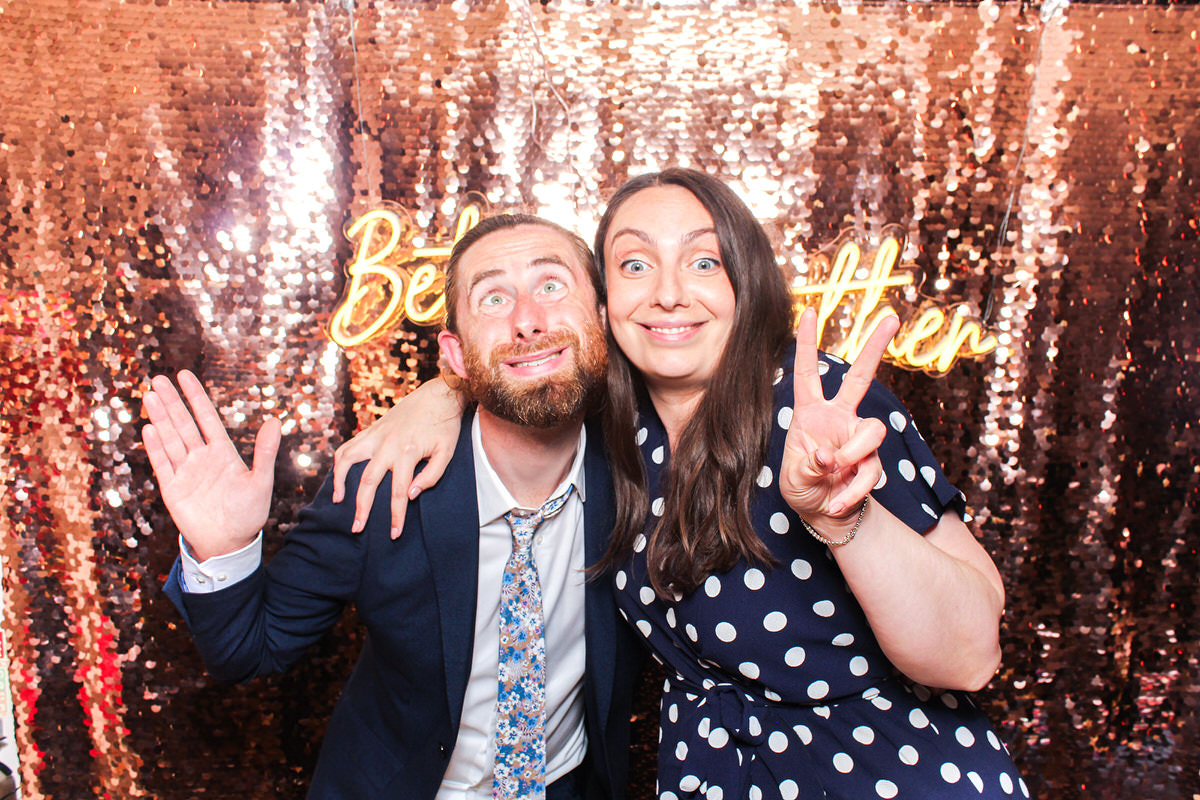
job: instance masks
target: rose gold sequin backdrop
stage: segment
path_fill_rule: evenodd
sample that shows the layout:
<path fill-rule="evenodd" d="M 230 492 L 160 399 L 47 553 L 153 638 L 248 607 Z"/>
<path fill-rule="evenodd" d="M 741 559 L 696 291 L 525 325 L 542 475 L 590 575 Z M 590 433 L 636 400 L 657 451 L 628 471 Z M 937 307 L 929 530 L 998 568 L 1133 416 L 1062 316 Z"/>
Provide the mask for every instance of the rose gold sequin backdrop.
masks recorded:
<path fill-rule="evenodd" d="M 0 255 L 4 265 L 0 427 L 4 637 L 25 798 L 301 798 L 328 712 L 358 647 L 352 619 L 288 675 L 233 688 L 209 680 L 160 585 L 177 548 L 139 441 L 140 396 L 150 375 L 190 367 L 204 379 L 243 448 L 263 414 L 282 415 L 286 433 L 268 550 L 329 467 L 334 446 L 436 368 L 431 331 L 412 326 L 343 354 L 324 337 L 352 249 L 340 230 L 379 197 L 405 205 L 434 241 L 446 236 L 460 197 L 478 190 L 498 208 L 522 205 L 590 232 L 605 195 L 631 174 L 679 162 L 726 176 L 772 229 L 788 262 L 797 266 L 849 224 L 872 236 L 890 221 L 908 229 L 906 260 L 951 280 L 945 299 L 987 307 L 1002 348 L 939 379 L 890 367 L 884 377 L 906 401 L 975 512 L 978 533 L 1001 567 L 1009 590 L 1002 669 L 982 696 L 1037 796 L 1053 798 L 1191 798 L 1200 794 L 1197 573 L 1198 252 L 1200 248 L 1200 10 L 1181 6 L 1075 4 L 1043 24 L 1035 4 L 684 2 L 358 2 L 201 2 L 196 0 L 0 0 Z M 654 775 L 640 759 L 634 795 L 647 797 Z M 354 20 L 362 114 L 355 89 Z M 1012 193 L 1006 238 L 996 241 Z"/>

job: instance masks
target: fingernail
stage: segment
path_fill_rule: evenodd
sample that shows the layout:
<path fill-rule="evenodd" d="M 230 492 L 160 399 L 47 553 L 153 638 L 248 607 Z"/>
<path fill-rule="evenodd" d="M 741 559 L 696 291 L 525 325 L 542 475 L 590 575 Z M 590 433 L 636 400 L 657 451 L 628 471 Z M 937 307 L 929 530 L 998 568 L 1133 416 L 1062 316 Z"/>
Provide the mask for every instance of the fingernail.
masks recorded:
<path fill-rule="evenodd" d="M 400 535 L 400 531 L 397 527 L 392 527 L 390 533 L 391 539 L 394 540 L 398 539 Z"/>
<path fill-rule="evenodd" d="M 352 533 L 356 533 L 360 532 L 363 528 L 363 523 L 360 519 L 355 519 L 351 529 Z"/>
<path fill-rule="evenodd" d="M 343 497 L 342 492 L 334 491 L 332 497 L 332 502 L 336 503 L 340 503 Z"/>
<path fill-rule="evenodd" d="M 417 486 L 414 486 L 409 489 L 408 496 L 410 500 L 416 499 L 422 491 L 421 487 Z"/>
<path fill-rule="evenodd" d="M 837 515 L 841 513 L 844 509 L 844 503 L 836 502 L 830 505 L 830 515 Z"/>

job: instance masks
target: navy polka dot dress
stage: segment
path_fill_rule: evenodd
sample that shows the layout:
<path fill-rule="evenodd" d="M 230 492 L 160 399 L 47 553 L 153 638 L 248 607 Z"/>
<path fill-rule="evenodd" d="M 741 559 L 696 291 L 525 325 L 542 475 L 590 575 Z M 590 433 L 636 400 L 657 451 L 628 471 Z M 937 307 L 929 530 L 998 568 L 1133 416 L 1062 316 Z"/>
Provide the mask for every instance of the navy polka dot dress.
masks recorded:
<path fill-rule="evenodd" d="M 793 401 L 790 352 L 776 382 L 776 418 L 767 465 L 759 475 L 753 520 L 778 563 L 773 568 L 740 563 L 726 573 L 713 574 L 693 593 L 665 602 L 655 597 L 645 571 L 645 536 L 638 536 L 632 557 L 614 576 L 622 615 L 640 632 L 668 672 L 661 707 L 658 785 L 660 800 L 685 798 L 773 800 L 807 798 L 934 800 L 938 798 L 1028 798 L 1028 791 L 1007 752 L 968 693 L 934 693 L 899 676 L 882 652 L 828 549 L 808 534 L 775 486 Z M 887 422 L 888 436 L 880 451 L 885 471 L 872 496 L 916 531 L 926 531 L 948 507 L 963 509 L 962 496 L 950 485 L 898 399 L 876 382 L 858 410 Z M 658 485 L 669 455 L 665 432 L 651 409 L 643 411 L 637 436 L 647 468 L 652 502 L 647 531 L 663 511 Z M 820 366 L 826 397 L 835 395 L 847 365 L 821 353 Z"/>

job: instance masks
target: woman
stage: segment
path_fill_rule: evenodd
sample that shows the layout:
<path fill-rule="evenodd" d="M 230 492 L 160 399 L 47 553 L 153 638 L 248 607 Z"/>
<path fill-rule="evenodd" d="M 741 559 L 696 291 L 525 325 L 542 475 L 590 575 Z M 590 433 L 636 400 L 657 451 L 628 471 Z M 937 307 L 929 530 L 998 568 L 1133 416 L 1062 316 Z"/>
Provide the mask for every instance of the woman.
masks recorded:
<path fill-rule="evenodd" d="M 882 322 L 853 367 L 816 351 L 816 315 L 806 311 L 791 355 L 792 303 L 763 229 L 731 190 L 699 172 L 674 169 L 629 180 L 613 197 L 596 233 L 596 252 L 606 284 L 610 345 L 609 401 L 604 420 L 616 491 L 618 522 L 608 554 L 597 568 L 616 583 L 621 611 L 668 670 L 662 703 L 658 780 L 661 797 L 840 798 L 935 798 L 1028 796 L 1017 770 L 966 691 L 984 686 L 998 665 L 1003 589 L 994 565 L 962 521 L 963 498 L 948 482 L 899 401 L 870 379 L 897 323 Z"/>

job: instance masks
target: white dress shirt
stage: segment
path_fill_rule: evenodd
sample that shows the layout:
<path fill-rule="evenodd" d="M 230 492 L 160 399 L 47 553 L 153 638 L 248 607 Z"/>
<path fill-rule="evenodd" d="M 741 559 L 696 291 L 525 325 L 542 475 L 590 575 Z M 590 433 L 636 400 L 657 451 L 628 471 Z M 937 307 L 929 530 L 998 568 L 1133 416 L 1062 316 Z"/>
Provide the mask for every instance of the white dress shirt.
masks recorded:
<path fill-rule="evenodd" d="M 582 764 L 587 748 L 582 690 L 586 656 L 585 643 L 584 506 L 586 494 L 583 463 L 587 435 L 582 427 L 576 455 L 566 479 L 546 499 L 557 496 L 574 484 L 575 489 L 562 511 L 542 524 L 534 538 L 533 555 L 542 588 L 547 685 L 546 692 L 547 786 Z M 473 654 L 456 743 L 436 800 L 491 800 L 498 675 L 500 589 L 505 565 L 512 548 L 511 530 L 503 515 L 520 507 L 490 465 L 481 438 L 478 414 L 471 425 L 480 531 L 478 585 Z M 249 576 L 261 563 L 262 536 L 238 551 L 198 563 L 180 538 L 183 589 L 192 593 L 214 592 Z M 438 536 L 435 529 L 425 535 Z"/>

